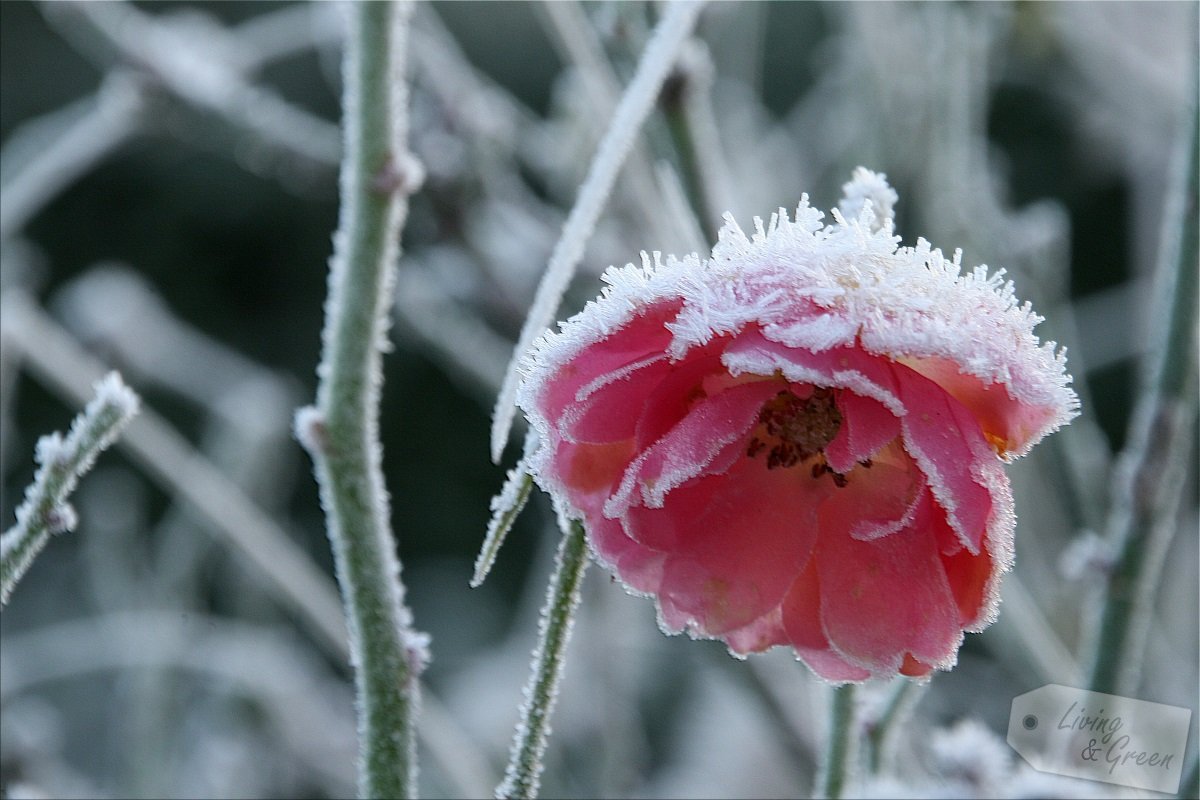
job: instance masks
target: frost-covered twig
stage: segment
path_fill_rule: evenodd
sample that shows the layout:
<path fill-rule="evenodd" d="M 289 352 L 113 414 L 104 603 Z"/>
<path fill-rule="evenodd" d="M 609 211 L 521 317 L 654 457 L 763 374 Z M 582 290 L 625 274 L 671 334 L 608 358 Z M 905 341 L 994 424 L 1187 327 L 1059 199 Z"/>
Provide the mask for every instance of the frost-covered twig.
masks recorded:
<path fill-rule="evenodd" d="M 348 624 L 358 703 L 360 744 L 359 791 L 363 797 L 414 797 L 416 769 L 415 741 L 420 672 L 425 663 L 425 637 L 413 631 L 400 577 L 400 565 L 390 524 L 389 500 L 382 476 L 378 421 L 382 380 L 381 347 L 385 344 L 400 231 L 407 212 L 407 200 L 420 181 L 420 166 L 407 151 L 407 94 L 402 74 L 411 4 L 385 2 L 353 4 L 343 64 L 345 153 L 341 174 L 341 209 L 330 273 L 316 407 L 303 408 L 296 416 L 296 433 L 313 458 Z"/>
<path fill-rule="evenodd" d="M 81 49 L 85 52 L 96 49 L 115 50 L 123 61 L 137 66 L 177 97 L 290 154 L 315 163 L 332 166 L 339 160 L 338 132 L 333 124 L 291 103 L 274 92 L 248 83 L 222 50 L 237 46 L 237 40 L 231 37 L 212 38 L 220 31 L 212 28 L 202 36 L 193 36 L 187 31 L 141 11 L 128 2 L 45 4 L 48 20 L 73 24 L 71 31 L 93 39 Z"/>
<path fill-rule="evenodd" d="M 731 206 L 729 168 L 720 144 L 711 98 L 714 75 L 714 66 L 706 47 L 700 42 L 694 42 L 685 52 L 663 97 L 664 110 L 695 211 L 707 231 L 715 232 L 720 226 L 722 215 Z"/>
<path fill-rule="evenodd" d="M 527 686 L 504 780 L 496 789 L 496 798 L 533 798 L 537 796 L 543 766 L 543 758 L 550 730 L 550 719 L 557 697 L 558 686 L 563 672 L 565 651 L 580 598 L 580 589 L 589 558 L 584 527 L 579 521 L 571 521 L 564 532 L 555 561 L 555 571 L 550 584 L 539 627 L 539 642 L 534 654 L 530 679 Z"/>
<path fill-rule="evenodd" d="M 923 684 L 899 676 L 893 682 L 886 701 L 874 716 L 866 721 L 865 742 L 867 746 L 867 769 L 874 774 L 880 773 L 885 763 L 891 733 L 895 730 L 898 723 L 908 717 L 927 684 Z"/>
<path fill-rule="evenodd" d="M 69 185 L 136 133 L 144 99 L 132 75 L 115 73 L 108 76 L 95 96 L 50 113 L 25 124 L 6 142 L 1 163 L 11 168 L 11 174 L 4 175 L 2 189 L 4 201 L 0 206 L 0 240 L 6 240 L 18 231 L 64 188 Z"/>
<path fill-rule="evenodd" d="M 337 594 L 330 580 L 280 526 L 247 497 L 240 487 L 203 457 L 166 421 L 147 407 L 119 443 L 159 485 L 182 499 L 260 573 L 273 593 L 297 614 L 332 653 L 346 653 L 346 631 Z M 86 402 L 90 381 L 99 377 L 104 369 L 20 291 L 7 291 L 0 306 L 0 338 L 17 350 L 31 372 L 74 402 Z"/>
<path fill-rule="evenodd" d="M 40 438 L 37 444 L 36 455 L 39 467 L 33 482 L 26 491 L 25 499 L 16 512 L 16 524 L 0 537 L 0 606 L 6 604 L 13 589 L 52 534 L 72 530 L 77 522 L 75 513 L 67 501 L 82 475 L 90 469 L 99 453 L 114 441 L 124 426 L 137 413 L 140 402 L 138 396 L 123 383 L 118 373 L 112 372 L 95 385 L 95 396 L 75 419 L 66 438 L 57 433 Z"/>
<path fill-rule="evenodd" d="M 535 8 L 564 61 L 573 65 L 587 100 L 586 107 L 598 128 L 612 117 L 620 99 L 620 86 L 617 75 L 605 53 L 601 42 L 582 5 L 574 0 L 537 4 Z M 658 202 L 652 178 L 651 158 L 642 143 L 634 141 L 627 157 L 629 169 L 625 170 L 625 185 L 650 233 L 661 236 L 666 233 L 657 213 Z"/>
<path fill-rule="evenodd" d="M 1144 378 L 1146 385 L 1131 418 L 1129 444 L 1117 461 L 1106 537 L 1119 555 L 1107 577 L 1103 611 L 1091 670 L 1090 689 L 1115 695 L 1136 691 L 1151 608 L 1170 538 L 1187 469 L 1186 463 L 1194 441 L 1194 421 L 1196 416 L 1198 280 L 1197 262 L 1199 257 L 1197 212 L 1198 172 L 1198 131 L 1194 107 L 1189 115 L 1191 129 L 1183 139 L 1186 168 L 1177 171 L 1179 178 L 1165 208 L 1159 257 L 1160 295 L 1150 318 L 1162 325 L 1149 351 L 1157 356 Z"/>
<path fill-rule="evenodd" d="M 636 73 L 624 94 L 592 161 L 587 176 L 555 246 L 518 340 L 495 407 L 491 437 L 491 454 L 494 462 L 500 461 L 513 421 L 521 360 L 535 339 L 552 323 L 563 293 L 567 288 L 635 136 L 653 106 L 664 81 L 680 50 L 693 28 L 703 3 L 686 0 L 669 5 L 661 22 L 646 47 Z"/>

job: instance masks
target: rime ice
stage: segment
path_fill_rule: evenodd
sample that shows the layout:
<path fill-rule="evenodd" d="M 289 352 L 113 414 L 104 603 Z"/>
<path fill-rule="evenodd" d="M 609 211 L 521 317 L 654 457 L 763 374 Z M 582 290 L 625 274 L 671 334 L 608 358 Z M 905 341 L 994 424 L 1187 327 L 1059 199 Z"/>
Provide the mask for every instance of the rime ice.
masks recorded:
<path fill-rule="evenodd" d="M 786 645 L 826 680 L 853 681 L 899 673 L 916 676 L 952 667 L 964 632 L 983 630 L 995 617 L 1000 576 L 1010 567 L 1015 519 L 1003 464 L 1073 417 L 1078 406 L 1061 352 L 1032 333 L 1040 318 L 1014 298 L 1012 286 L 982 267 L 966 273 L 923 240 L 902 249 L 890 219 L 896 196 L 882 175 L 859 169 L 831 225 L 803 198 L 792 219 L 782 210 L 748 237 L 729 217 L 710 258 L 645 257 L 642 266 L 608 270 L 602 296 L 537 343 L 527 360 L 519 399 L 540 439 L 528 466 L 565 515 L 584 520 L 594 554 L 633 591 L 655 598 L 664 630 L 723 640 L 738 655 Z"/>

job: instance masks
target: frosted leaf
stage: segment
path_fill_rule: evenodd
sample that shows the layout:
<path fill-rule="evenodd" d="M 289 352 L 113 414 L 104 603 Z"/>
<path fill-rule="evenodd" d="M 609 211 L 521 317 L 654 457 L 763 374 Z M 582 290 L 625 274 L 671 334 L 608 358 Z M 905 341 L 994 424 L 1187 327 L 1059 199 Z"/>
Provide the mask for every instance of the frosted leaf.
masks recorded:
<path fill-rule="evenodd" d="M 533 477 L 528 468 L 525 457 L 509 472 L 501 492 L 491 500 L 492 515 L 481 550 L 476 560 L 470 586 L 476 589 L 485 580 L 491 569 L 506 537 L 529 498 L 533 485 Z M 535 448 L 535 439 L 532 429 L 526 441 L 526 454 L 531 453 Z"/>

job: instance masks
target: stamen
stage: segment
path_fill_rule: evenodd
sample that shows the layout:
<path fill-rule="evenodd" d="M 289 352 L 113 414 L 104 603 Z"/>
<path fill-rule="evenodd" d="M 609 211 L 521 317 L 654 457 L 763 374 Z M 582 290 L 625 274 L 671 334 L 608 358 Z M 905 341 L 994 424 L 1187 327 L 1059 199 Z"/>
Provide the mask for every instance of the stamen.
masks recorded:
<path fill-rule="evenodd" d="M 818 387 L 806 398 L 800 398 L 790 391 L 782 391 L 762 406 L 758 419 L 759 423 L 747 449 L 747 455 L 752 458 L 769 446 L 766 462 L 768 469 L 789 468 L 820 454 L 836 434 L 840 426 L 841 418 L 836 406 L 834 390 Z M 812 474 L 816 479 L 829 470 L 823 460 L 813 465 Z"/>

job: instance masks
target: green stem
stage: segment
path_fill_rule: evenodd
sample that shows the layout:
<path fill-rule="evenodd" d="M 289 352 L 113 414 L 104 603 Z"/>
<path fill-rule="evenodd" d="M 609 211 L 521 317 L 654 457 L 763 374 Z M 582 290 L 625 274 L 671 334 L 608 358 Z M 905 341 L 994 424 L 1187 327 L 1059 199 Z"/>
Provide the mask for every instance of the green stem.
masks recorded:
<path fill-rule="evenodd" d="M 539 643 L 535 651 L 530 679 L 525 691 L 525 700 L 511 750 L 509 764 L 503 781 L 496 791 L 496 796 L 502 798 L 533 798 L 537 796 L 549 730 L 549 726 L 564 665 L 564 653 L 569 639 L 575 612 L 579 604 L 581 583 L 588 563 L 588 553 L 584 528 L 581 522 L 571 521 L 561 541 L 556 560 L 556 569 L 551 581 L 541 619 Z"/>
<path fill-rule="evenodd" d="M 1154 593 L 1173 530 L 1173 522 L 1186 474 L 1186 462 L 1193 440 L 1197 362 L 1198 229 L 1197 224 L 1197 127 L 1193 108 L 1186 167 L 1164 213 L 1158 312 L 1152 319 L 1162 319 L 1164 328 L 1149 350 L 1158 356 L 1146 376 L 1146 386 L 1132 416 L 1130 442 L 1118 463 L 1114 479 L 1113 508 L 1108 524 L 1108 535 L 1116 548 L 1117 558 L 1107 578 L 1106 592 L 1090 680 L 1091 690 L 1114 694 L 1135 692 Z"/>
<path fill-rule="evenodd" d="M 842 797 L 849 774 L 855 742 L 855 687 L 852 683 L 833 688 L 832 712 L 828 739 L 818 793 L 820 797 L 836 800 Z"/>
<path fill-rule="evenodd" d="M 405 150 L 404 86 L 400 75 L 411 5 L 388 2 L 364 2 L 350 5 L 351 24 L 343 62 L 345 150 L 341 174 L 341 211 L 330 275 L 317 406 L 297 414 L 297 432 L 313 457 L 350 633 L 351 657 L 355 672 L 360 741 L 359 794 L 365 797 L 412 797 L 415 793 L 415 718 L 419 701 L 418 674 L 423 664 L 424 638 L 411 630 L 411 616 L 405 605 L 395 538 L 390 527 L 389 500 L 382 477 L 377 417 L 382 379 L 380 344 L 386 333 L 400 229 L 407 210 L 407 197 L 419 180 L 418 168 Z"/>

